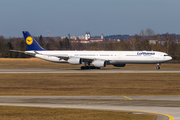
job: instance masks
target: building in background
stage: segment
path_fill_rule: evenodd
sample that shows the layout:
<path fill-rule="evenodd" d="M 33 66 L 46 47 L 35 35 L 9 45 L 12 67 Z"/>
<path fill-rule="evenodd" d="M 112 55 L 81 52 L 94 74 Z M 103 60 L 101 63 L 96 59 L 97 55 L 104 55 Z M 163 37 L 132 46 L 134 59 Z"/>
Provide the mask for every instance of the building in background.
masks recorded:
<path fill-rule="evenodd" d="M 77 37 L 80 39 L 85 39 L 85 36 L 82 35 L 82 36 Z"/>
<path fill-rule="evenodd" d="M 85 36 L 85 40 L 89 40 L 91 36 L 90 33 L 91 32 L 86 32 Z"/>
<path fill-rule="evenodd" d="M 102 39 L 104 39 L 104 35 L 102 33 L 101 38 Z"/>
<path fill-rule="evenodd" d="M 75 40 L 77 40 L 77 37 L 75 36 L 71 36 L 70 39 Z"/>

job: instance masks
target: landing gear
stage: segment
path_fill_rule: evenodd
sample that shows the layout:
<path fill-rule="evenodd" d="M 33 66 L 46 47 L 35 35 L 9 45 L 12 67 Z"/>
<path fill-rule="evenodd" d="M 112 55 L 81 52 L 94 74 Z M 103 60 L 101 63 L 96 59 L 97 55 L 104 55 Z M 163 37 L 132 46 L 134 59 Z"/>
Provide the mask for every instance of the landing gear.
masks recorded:
<path fill-rule="evenodd" d="M 155 68 L 158 70 L 161 68 L 158 66 Z"/>
<path fill-rule="evenodd" d="M 160 68 L 160 64 L 158 62 L 156 69 L 159 70 Z"/>
<path fill-rule="evenodd" d="M 81 66 L 81 70 L 90 69 L 100 69 L 100 67 L 90 66 Z"/>
<path fill-rule="evenodd" d="M 90 62 L 84 62 L 84 66 L 81 66 L 81 70 L 92 69 L 100 69 L 100 67 L 90 66 Z M 87 65 L 88 65 L 88 66 L 87 67 Z"/>
<path fill-rule="evenodd" d="M 81 68 L 82 70 L 87 69 L 89 69 L 89 66 L 81 66 Z"/>

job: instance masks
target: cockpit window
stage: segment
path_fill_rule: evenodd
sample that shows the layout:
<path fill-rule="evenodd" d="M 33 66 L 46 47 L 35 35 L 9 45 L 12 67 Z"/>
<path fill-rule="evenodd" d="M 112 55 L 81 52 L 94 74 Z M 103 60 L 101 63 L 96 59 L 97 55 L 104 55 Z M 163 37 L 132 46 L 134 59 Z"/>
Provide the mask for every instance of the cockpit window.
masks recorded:
<path fill-rule="evenodd" d="M 167 54 L 163 55 L 166 56 L 170 56 Z"/>

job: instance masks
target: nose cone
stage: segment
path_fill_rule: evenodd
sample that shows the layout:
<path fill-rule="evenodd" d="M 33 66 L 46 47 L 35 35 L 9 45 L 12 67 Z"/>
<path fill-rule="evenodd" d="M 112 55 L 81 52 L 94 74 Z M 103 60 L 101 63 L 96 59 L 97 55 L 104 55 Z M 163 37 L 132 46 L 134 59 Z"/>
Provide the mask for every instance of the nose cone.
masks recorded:
<path fill-rule="evenodd" d="M 172 60 L 172 58 L 173 57 L 169 56 L 169 60 Z"/>

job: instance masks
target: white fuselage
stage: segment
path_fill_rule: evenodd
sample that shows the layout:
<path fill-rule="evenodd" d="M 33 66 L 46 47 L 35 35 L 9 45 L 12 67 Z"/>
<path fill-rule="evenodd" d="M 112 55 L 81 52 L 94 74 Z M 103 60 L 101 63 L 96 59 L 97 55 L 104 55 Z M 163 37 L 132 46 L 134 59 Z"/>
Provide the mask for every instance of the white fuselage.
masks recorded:
<path fill-rule="evenodd" d="M 85 59 L 100 60 L 109 61 L 109 64 L 150 64 L 163 63 L 171 60 L 173 58 L 164 53 L 165 52 L 151 51 L 34 51 L 25 51 L 26 54 L 32 54 L 36 53 L 35 56 L 35 57 L 46 60 L 54 62 L 66 62 L 68 61 L 63 58 L 78 58 Z"/>

